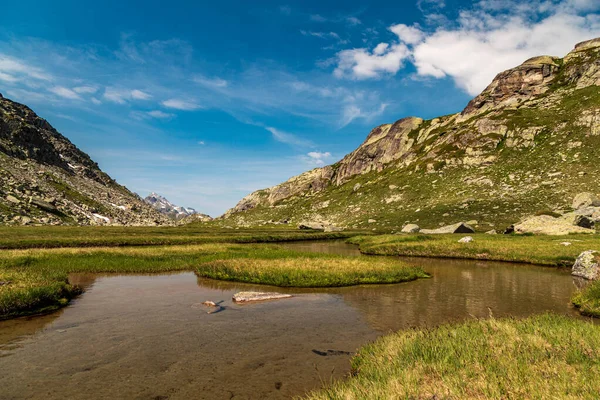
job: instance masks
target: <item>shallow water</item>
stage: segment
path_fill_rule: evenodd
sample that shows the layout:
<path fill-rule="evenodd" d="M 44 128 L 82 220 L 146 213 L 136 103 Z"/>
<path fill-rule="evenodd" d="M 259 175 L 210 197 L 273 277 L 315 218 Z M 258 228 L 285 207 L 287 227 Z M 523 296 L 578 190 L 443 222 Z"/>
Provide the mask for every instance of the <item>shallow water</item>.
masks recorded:
<path fill-rule="evenodd" d="M 0 322 L 0 399 L 45 398 L 234 399 L 290 398 L 349 373 L 349 352 L 387 332 L 414 326 L 434 326 L 444 322 L 489 316 L 525 316 L 546 311 L 575 314 L 568 302 L 575 287 L 568 271 L 506 263 L 404 258 L 410 263 L 423 266 L 433 278 L 395 285 L 376 285 L 329 289 L 284 289 L 199 279 L 192 273 L 147 276 L 79 275 L 71 278 L 87 288 L 86 292 L 61 311 L 45 316 Z M 294 298 L 256 304 L 236 305 L 231 302 L 232 294 L 242 290 L 273 290 L 295 294 Z M 338 242 L 288 244 L 296 249 L 357 255 L 357 248 Z M 212 314 L 200 303 L 207 300 L 222 301 L 223 311 Z"/>

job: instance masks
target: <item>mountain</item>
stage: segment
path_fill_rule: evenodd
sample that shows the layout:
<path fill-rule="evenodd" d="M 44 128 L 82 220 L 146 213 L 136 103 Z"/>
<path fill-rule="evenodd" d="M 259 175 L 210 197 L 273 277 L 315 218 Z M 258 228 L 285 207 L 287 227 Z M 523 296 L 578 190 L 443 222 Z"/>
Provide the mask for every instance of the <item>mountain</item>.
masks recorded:
<path fill-rule="evenodd" d="M 93 160 L 52 127 L 46 120 L 39 117 L 28 107 L 5 98 L 0 93 L 0 224 L 24 224 L 139 225 L 151 225 L 172 224 L 171 220 L 148 205 L 138 196 L 119 184 L 101 170 Z"/>
<path fill-rule="evenodd" d="M 459 113 L 426 120 L 410 117 L 376 127 L 359 147 L 335 164 L 309 171 L 276 186 L 252 193 L 221 217 L 223 223 L 243 226 L 279 222 L 320 221 L 343 227 L 395 230 L 410 222 L 429 228 L 460 221 L 471 221 L 481 230 L 504 227 L 528 215 L 570 209 L 573 196 L 580 192 L 599 192 L 600 165 L 597 156 L 600 142 L 600 38 L 577 44 L 564 58 L 544 56 L 529 59 L 521 65 L 497 75 L 491 84 Z"/>
<path fill-rule="evenodd" d="M 213 219 L 205 214 L 198 213 L 195 209 L 187 207 L 187 208 L 174 205 L 164 197 L 153 192 L 144 199 L 144 201 L 163 214 L 164 214 L 175 220 L 184 220 L 182 219 L 193 221 L 209 221 Z"/>

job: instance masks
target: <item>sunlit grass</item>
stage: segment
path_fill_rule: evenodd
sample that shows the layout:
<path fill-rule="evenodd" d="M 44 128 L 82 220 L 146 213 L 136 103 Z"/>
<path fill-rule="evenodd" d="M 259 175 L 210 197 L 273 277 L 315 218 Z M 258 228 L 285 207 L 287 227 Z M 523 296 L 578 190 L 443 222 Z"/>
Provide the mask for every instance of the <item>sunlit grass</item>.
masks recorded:
<path fill-rule="evenodd" d="M 600 329 L 590 322 L 556 315 L 543 315 L 521 320 L 505 319 L 476 320 L 456 325 L 450 325 L 428 330 L 408 330 L 385 336 L 373 343 L 362 348 L 352 360 L 352 366 L 355 376 L 308 395 L 310 399 L 522 399 L 596 399 L 600 390 L 600 380 L 596 379 L 600 371 Z"/>

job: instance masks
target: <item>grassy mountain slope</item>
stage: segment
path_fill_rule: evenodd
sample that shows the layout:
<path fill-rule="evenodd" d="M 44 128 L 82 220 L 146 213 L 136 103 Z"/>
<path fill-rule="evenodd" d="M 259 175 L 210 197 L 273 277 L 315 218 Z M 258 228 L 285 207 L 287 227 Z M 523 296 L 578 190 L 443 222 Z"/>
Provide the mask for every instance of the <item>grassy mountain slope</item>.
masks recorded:
<path fill-rule="evenodd" d="M 395 230 L 410 222 L 429 228 L 459 221 L 476 220 L 478 230 L 503 228 L 525 216 L 546 210 L 568 210 L 575 194 L 586 191 L 597 193 L 600 173 L 596 150 L 600 147 L 600 38 L 578 44 L 565 58 L 545 56 L 530 59 L 517 67 L 499 74 L 490 85 L 460 113 L 427 120 L 412 117 L 375 128 L 360 147 L 336 164 L 307 172 L 277 186 L 250 194 L 221 218 L 221 223 L 231 225 L 259 225 L 267 222 L 285 220 L 293 224 L 306 220 L 324 221 L 343 227 Z"/>

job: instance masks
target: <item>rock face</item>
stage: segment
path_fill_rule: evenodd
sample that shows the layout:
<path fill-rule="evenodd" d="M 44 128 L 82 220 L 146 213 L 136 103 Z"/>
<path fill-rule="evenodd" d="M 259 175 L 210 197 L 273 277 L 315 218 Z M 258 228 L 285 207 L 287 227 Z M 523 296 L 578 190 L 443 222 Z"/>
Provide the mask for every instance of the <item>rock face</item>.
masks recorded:
<path fill-rule="evenodd" d="M 116 182 L 101 170 L 95 162 L 56 130 L 45 120 L 39 117 L 28 107 L 0 96 L 0 224 L 34 224 L 127 225 L 147 225 L 170 224 L 169 219 L 148 206 L 141 198 Z"/>
<path fill-rule="evenodd" d="M 573 233 L 584 233 L 591 234 L 595 233 L 595 230 L 578 226 L 563 218 L 557 218 L 547 215 L 536 216 L 531 217 L 520 223 L 515 225 L 514 229 L 515 233 L 523 234 L 524 233 L 542 234 L 551 235 L 567 235 Z"/>
<path fill-rule="evenodd" d="M 474 229 L 470 226 L 462 222 L 442 227 L 435 229 L 421 229 L 420 233 L 429 234 L 440 234 L 463 233 L 475 233 Z"/>
<path fill-rule="evenodd" d="M 209 216 L 198 212 L 193 208 L 177 206 L 172 203 L 164 197 L 153 192 L 144 199 L 144 201 L 160 212 L 175 220 L 181 220 L 187 217 L 194 216 L 193 220 L 200 221 L 210 221 L 213 219 Z"/>
<path fill-rule="evenodd" d="M 480 226 L 508 226 L 515 221 L 544 210 L 565 210 L 571 208 L 573 196 L 597 186 L 600 175 L 596 152 L 600 131 L 600 38 L 579 44 L 562 59 L 548 56 L 535 57 L 512 69 L 499 74 L 482 93 L 472 100 L 462 112 L 428 120 L 410 117 L 374 128 L 359 147 L 335 164 L 307 172 L 274 187 L 251 193 L 223 216 L 228 224 L 252 225 L 259 221 L 286 219 L 295 224 L 305 220 L 325 219 L 338 226 L 370 229 L 379 227 L 400 230 L 406 221 L 415 221 L 424 226 L 461 220 L 478 220 Z M 587 196 L 575 209 L 582 204 L 598 204 Z"/>
<path fill-rule="evenodd" d="M 597 251 L 590 250 L 582 253 L 577 258 L 575 263 L 572 268 L 572 275 L 584 278 L 590 280 L 597 280 L 600 276 L 599 266 L 600 264 L 600 257 Z"/>
<path fill-rule="evenodd" d="M 237 303 L 241 303 L 261 301 L 280 299 L 290 298 L 293 296 L 291 295 L 274 292 L 239 292 L 233 295 L 233 300 Z"/>

